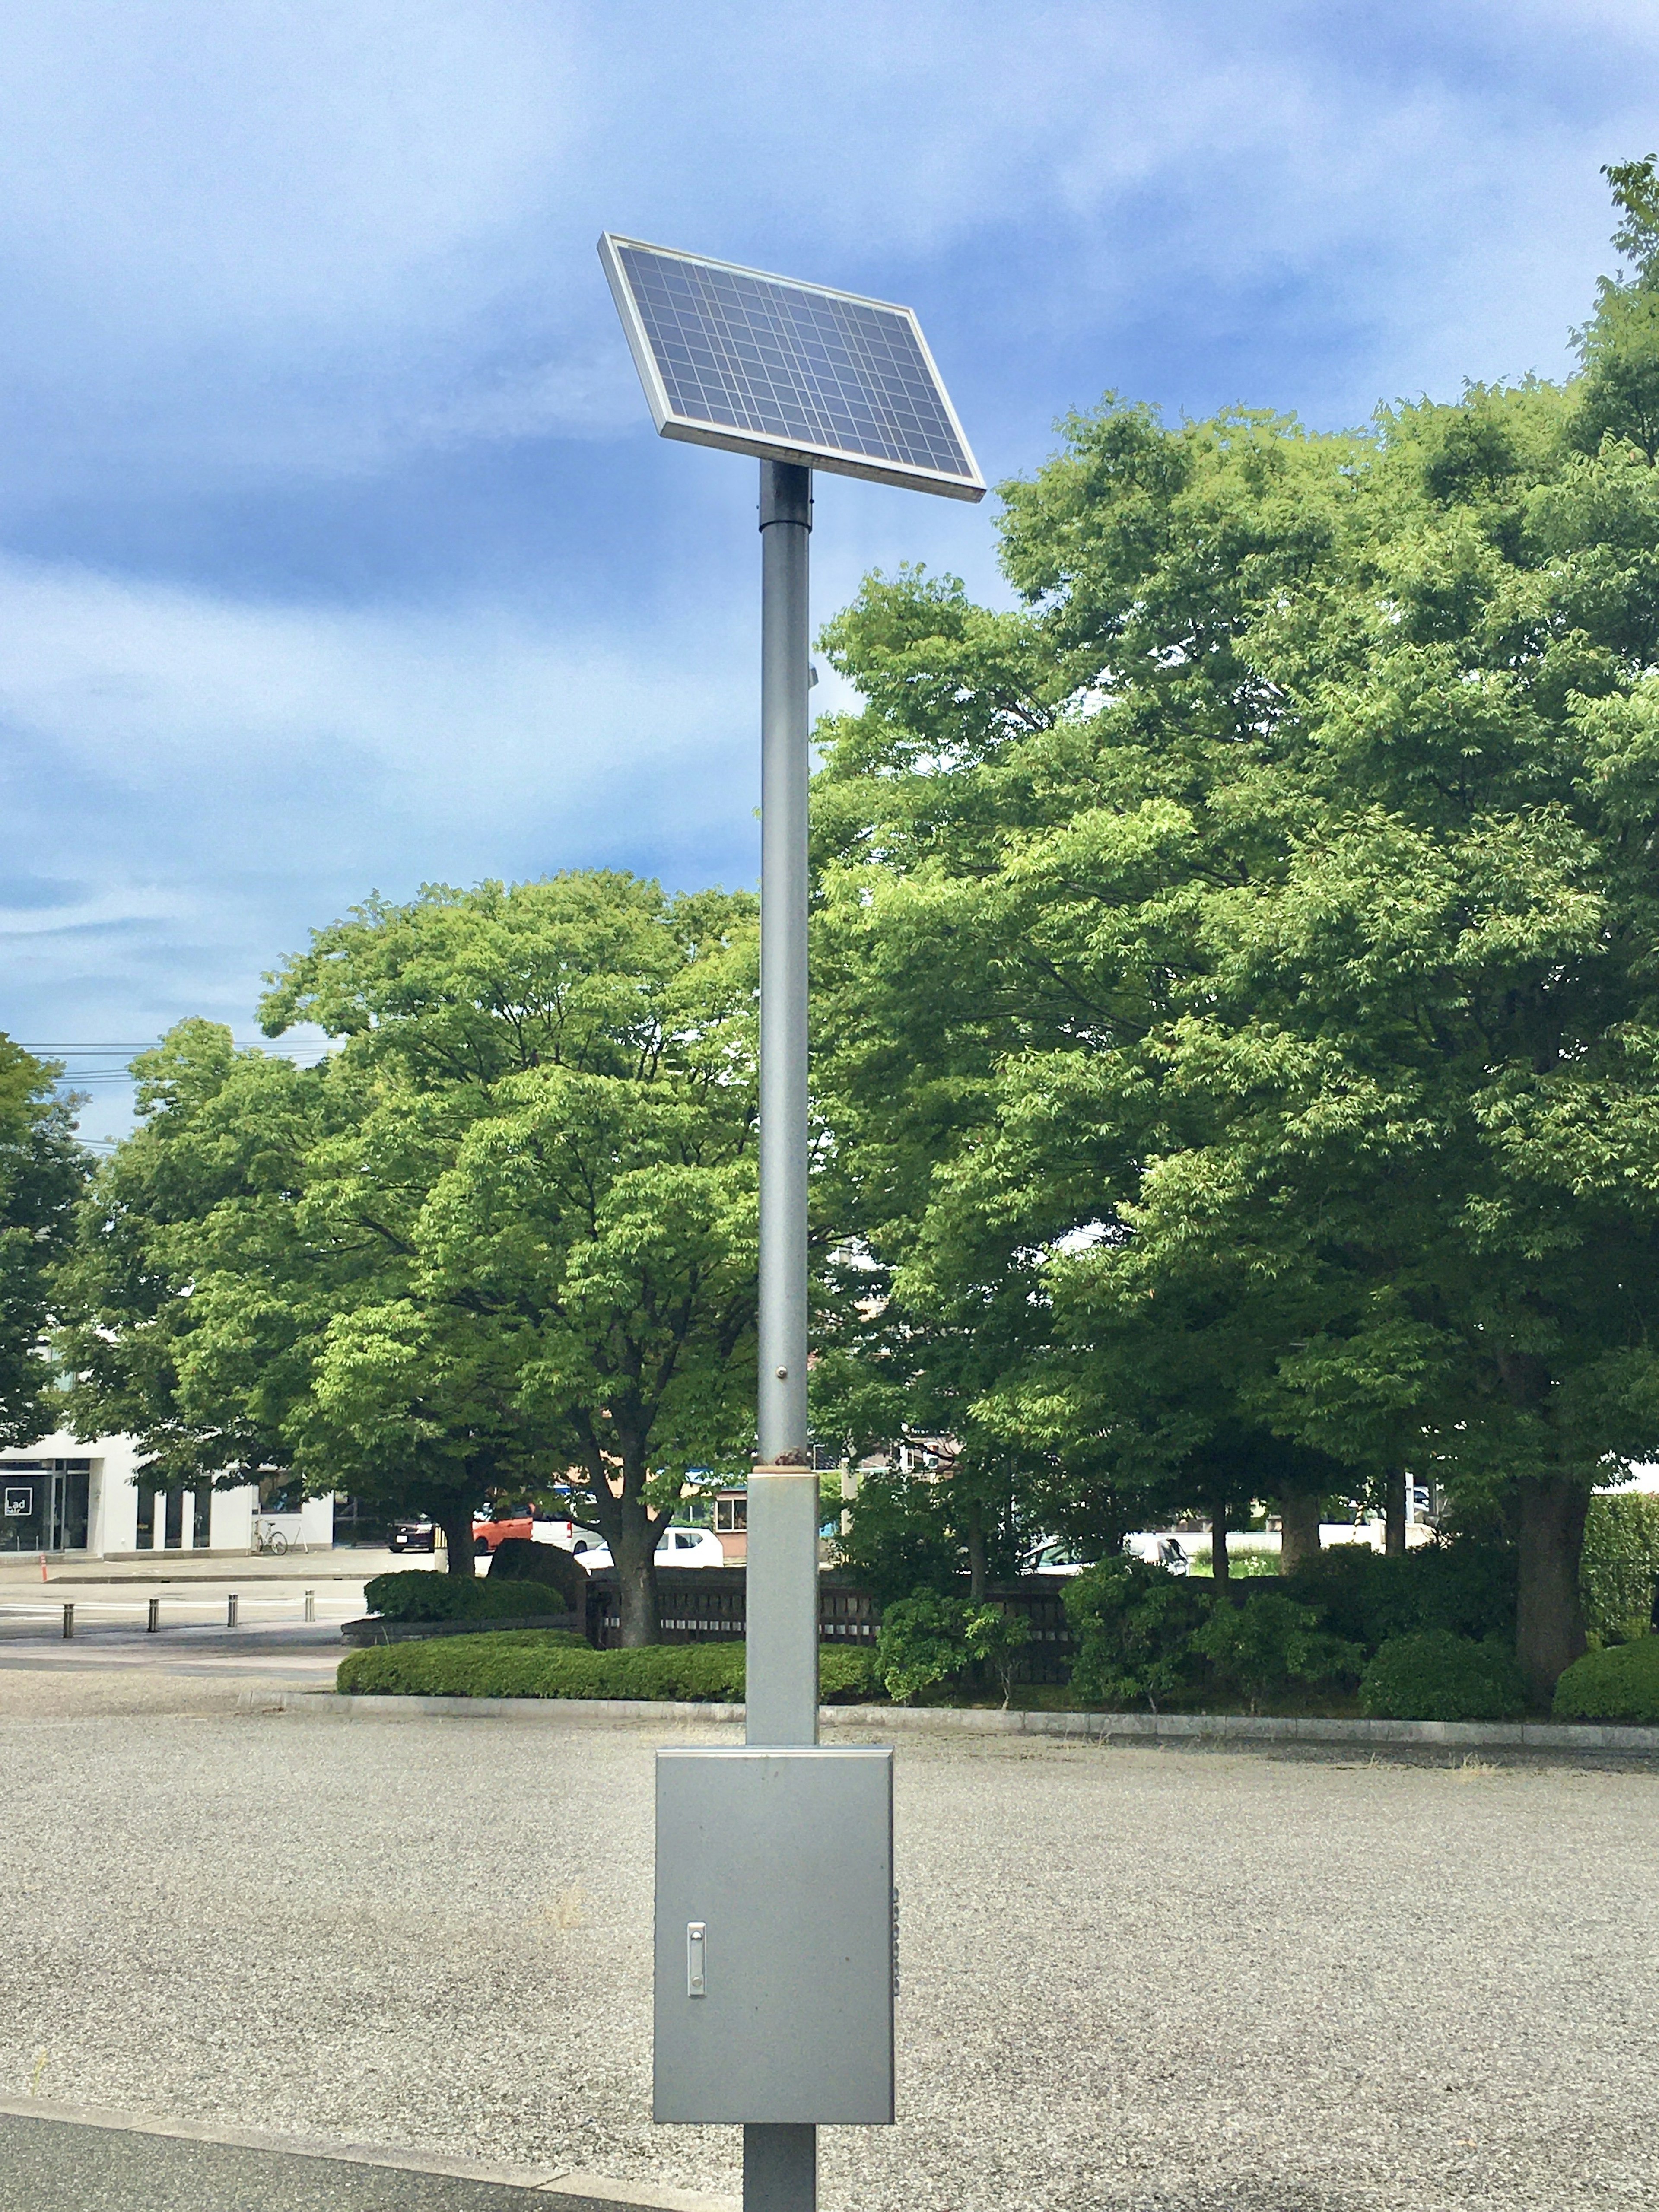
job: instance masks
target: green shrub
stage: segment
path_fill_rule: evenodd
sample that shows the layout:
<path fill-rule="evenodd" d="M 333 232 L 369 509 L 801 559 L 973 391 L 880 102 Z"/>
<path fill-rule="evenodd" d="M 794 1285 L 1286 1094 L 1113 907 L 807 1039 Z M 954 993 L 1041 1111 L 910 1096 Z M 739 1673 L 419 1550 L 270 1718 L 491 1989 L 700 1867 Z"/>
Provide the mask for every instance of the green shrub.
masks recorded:
<path fill-rule="evenodd" d="M 458 1577 L 417 1570 L 389 1572 L 372 1578 L 365 1585 L 365 1601 L 371 1612 L 392 1622 L 433 1622 L 466 1620 L 522 1620 L 541 1614 L 559 1614 L 572 1610 L 557 1588 L 538 1582 L 496 1580 L 494 1573 L 484 1578 Z"/>
<path fill-rule="evenodd" d="M 876 1647 L 876 1670 L 890 1697 L 906 1702 L 939 1683 L 959 1678 L 975 1662 L 987 1664 L 999 1677 L 1006 1705 L 1015 1658 L 1030 1635 L 1025 1623 L 994 1604 L 975 1604 L 924 1589 L 885 1607 Z"/>
<path fill-rule="evenodd" d="M 652 1646 L 639 1650 L 594 1650 L 568 1631 L 529 1631 L 445 1638 L 421 1643 L 365 1648 L 349 1656 L 339 1667 L 336 1686 L 346 1694 L 601 1698 L 689 1702 L 740 1702 L 744 1691 L 744 1645 L 734 1642 Z M 820 1652 L 820 1693 L 826 1702 L 859 1701 L 874 1695 L 873 1654 L 832 1647 Z"/>
<path fill-rule="evenodd" d="M 1624 1642 L 1646 1634 L 1651 1626 L 1656 1582 L 1659 1577 L 1659 1497 L 1632 1493 L 1591 1498 L 1586 1521 L 1580 1583 L 1587 1631 L 1606 1643 Z"/>
<path fill-rule="evenodd" d="M 821 1704 L 855 1704 L 884 1701 L 886 1693 L 875 1649 L 823 1644 L 819 1650 L 819 1691 Z"/>
<path fill-rule="evenodd" d="M 1145 1702 L 1153 1709 L 1195 1680 L 1200 1668 L 1191 1639 L 1212 1601 L 1212 1587 L 1172 1576 L 1164 1568 L 1122 1557 L 1103 1561 L 1070 1581 L 1063 1597 L 1074 1646 L 1071 1683 L 1081 1703 L 1115 1709 Z"/>
<path fill-rule="evenodd" d="M 1378 1718 L 1438 1721 L 1507 1720 L 1522 1717 L 1528 1706 L 1528 1689 L 1510 1650 L 1500 1638 L 1476 1640 L 1443 1630 L 1428 1630 L 1386 1640 L 1360 1680 L 1359 1699 L 1367 1714 Z"/>
<path fill-rule="evenodd" d="M 337 1686 L 342 1692 L 463 1697 L 519 1697 L 733 1701 L 742 1698 L 743 1650 L 735 1644 L 658 1645 L 635 1650 L 593 1650 L 567 1631 L 532 1631 L 440 1638 L 421 1643 L 366 1648 L 348 1656 L 338 1669 Z"/>
<path fill-rule="evenodd" d="M 1255 1593 L 1238 1605 L 1226 1600 L 1217 1604 L 1191 1639 L 1193 1650 L 1209 1662 L 1219 1685 L 1243 1692 L 1254 1710 L 1263 1699 L 1285 1692 L 1293 1680 L 1311 1684 L 1328 1682 L 1357 1672 L 1364 1655 L 1359 1646 L 1322 1629 L 1316 1611 L 1279 1591 Z"/>
<path fill-rule="evenodd" d="M 1516 1560 L 1511 1546 L 1456 1536 L 1388 1558 L 1363 1545 L 1333 1546 L 1306 1563 L 1287 1583 L 1288 1594 L 1316 1611 L 1322 1627 L 1343 1639 L 1361 1644 L 1373 1653 L 1389 1639 L 1437 1629 L 1477 1640 L 1494 1636 L 1513 1640 L 1516 1618 Z"/>
<path fill-rule="evenodd" d="M 495 1549 L 486 1587 L 499 1587 L 510 1583 L 537 1584 L 562 1601 L 559 1608 L 581 1613 L 585 1601 L 588 1576 L 574 1554 L 558 1545 L 511 1536 L 501 1540 Z"/>
<path fill-rule="evenodd" d="M 1567 1668 L 1558 1680 L 1553 1710 L 1557 1718 L 1659 1723 L 1659 1635 L 1650 1634 L 1637 1640 L 1584 1656 Z"/>

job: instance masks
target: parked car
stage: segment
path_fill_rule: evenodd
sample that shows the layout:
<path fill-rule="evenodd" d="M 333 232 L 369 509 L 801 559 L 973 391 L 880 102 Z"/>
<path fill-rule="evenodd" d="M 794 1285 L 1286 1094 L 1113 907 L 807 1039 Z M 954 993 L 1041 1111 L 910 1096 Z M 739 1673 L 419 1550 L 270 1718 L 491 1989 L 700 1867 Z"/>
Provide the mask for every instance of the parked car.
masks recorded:
<path fill-rule="evenodd" d="M 427 1516 L 407 1516 L 392 1522 L 388 1533 L 388 1548 L 394 1552 L 435 1552 L 437 1533 L 434 1522 Z"/>
<path fill-rule="evenodd" d="M 493 1556 L 496 1546 L 509 1536 L 529 1540 L 533 1537 L 533 1516 L 527 1507 L 521 1513 L 511 1514 L 493 1513 L 481 1510 L 473 1515 L 474 1556 L 488 1553 Z"/>
<path fill-rule="evenodd" d="M 1022 1571 L 1077 1575 L 1093 1564 L 1093 1560 L 1065 1540 L 1058 1537 L 1046 1537 L 1039 1540 L 1021 1561 Z"/>
<path fill-rule="evenodd" d="M 698 1568 L 724 1566 L 726 1563 L 723 1547 L 711 1529 L 673 1525 L 661 1534 L 654 1552 L 658 1565 Z M 584 1567 L 592 1572 L 614 1565 L 609 1547 L 603 1542 L 579 1554 Z"/>
<path fill-rule="evenodd" d="M 605 1546 L 605 1540 L 599 1531 L 575 1522 L 572 1517 L 538 1517 L 533 1532 L 534 1540 L 552 1544 L 581 1556 Z"/>
<path fill-rule="evenodd" d="M 1174 1576 L 1186 1576 L 1189 1571 L 1189 1559 L 1178 1537 L 1141 1531 L 1124 1537 L 1122 1547 L 1125 1554 L 1151 1565 L 1161 1565 Z"/>

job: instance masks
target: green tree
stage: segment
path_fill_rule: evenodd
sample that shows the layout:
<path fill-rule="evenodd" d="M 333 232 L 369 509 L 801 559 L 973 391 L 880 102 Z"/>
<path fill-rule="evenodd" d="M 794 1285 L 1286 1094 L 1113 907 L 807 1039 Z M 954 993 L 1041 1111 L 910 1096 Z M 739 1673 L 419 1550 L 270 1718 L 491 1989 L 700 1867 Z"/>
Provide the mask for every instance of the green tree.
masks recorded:
<path fill-rule="evenodd" d="M 751 1431 L 755 1252 L 753 901 L 706 892 L 676 899 L 626 876 L 574 873 L 536 884 L 429 890 L 405 906 L 375 901 L 324 932 L 275 978 L 261 1013 L 269 1034 L 314 1022 L 337 1042 L 319 1067 L 297 1069 L 205 1024 L 186 1024 L 140 1066 L 140 1127 L 103 1171 L 85 1213 L 75 1271 L 86 1420 L 119 1417 L 169 1466 L 240 1474 L 292 1465 L 315 1491 L 347 1487 L 393 1507 L 421 1506 L 446 1528 L 452 1572 L 472 1571 L 471 1510 L 487 1497 L 568 1482 L 610 1542 L 621 1576 L 624 1640 L 655 1639 L 654 1538 L 689 1467 L 746 1459 Z"/>
<path fill-rule="evenodd" d="M 1577 1558 L 1589 1490 L 1608 1464 L 1659 1454 L 1659 1010 L 1653 957 L 1659 890 L 1651 831 L 1659 781 L 1659 478 L 1633 431 L 1584 447 L 1580 384 L 1468 390 L 1460 403 L 1386 409 L 1366 434 L 1318 437 L 1287 419 L 1239 412 L 1174 428 L 1118 400 L 1066 422 L 1062 451 L 1031 480 L 1004 487 L 1004 563 L 1023 607 L 992 614 L 918 572 L 872 582 L 825 641 L 866 704 L 829 729 L 818 795 L 821 1087 L 858 1200 L 853 1224 L 905 1307 L 941 1326 L 995 1319 L 1010 1351 L 974 1413 L 1014 1448 L 1058 1455 L 1075 1481 L 1151 1485 L 1200 1470 L 1228 1432 L 1269 1431 L 1358 1492 L 1405 1462 L 1511 1515 L 1521 1554 L 1517 1656 L 1539 1695 L 1583 1646 Z"/>
<path fill-rule="evenodd" d="M 1622 218 L 1613 241 L 1631 266 L 1627 276 L 1599 281 L 1595 314 L 1577 337 L 1584 372 L 1572 424 L 1576 442 L 1594 452 L 1606 437 L 1631 441 L 1650 465 L 1659 459 L 1659 180 L 1656 179 L 1654 157 L 1604 167 Z"/>
<path fill-rule="evenodd" d="M 74 1136 L 73 1104 L 55 1091 L 62 1066 L 36 1058 L 0 1034 L 0 1444 L 27 1444 L 56 1425 L 59 1411 L 48 1399 L 53 1372 L 43 1352 L 52 1306 L 51 1270 L 72 1234 L 73 1208 L 88 1167 L 87 1155 Z"/>

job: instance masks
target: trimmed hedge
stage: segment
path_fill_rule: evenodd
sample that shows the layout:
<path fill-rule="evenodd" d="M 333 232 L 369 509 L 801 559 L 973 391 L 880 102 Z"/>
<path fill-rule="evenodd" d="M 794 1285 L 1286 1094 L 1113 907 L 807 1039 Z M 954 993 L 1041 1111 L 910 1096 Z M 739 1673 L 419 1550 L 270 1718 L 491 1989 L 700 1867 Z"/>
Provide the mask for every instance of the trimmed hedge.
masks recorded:
<path fill-rule="evenodd" d="M 1376 1718 L 1437 1721 L 1509 1720 L 1523 1717 L 1529 1703 L 1526 1685 L 1510 1650 L 1497 1638 L 1478 1641 L 1443 1630 L 1431 1630 L 1387 1640 L 1363 1673 L 1358 1696 L 1366 1714 Z"/>
<path fill-rule="evenodd" d="M 1659 1635 L 1650 1634 L 1631 1642 L 1587 1654 L 1565 1670 L 1557 1685 L 1553 1711 L 1557 1718 L 1633 1723 L 1659 1723 Z"/>
<path fill-rule="evenodd" d="M 1607 1644 L 1644 1637 L 1652 1623 L 1656 1583 L 1659 1578 L 1659 1497 L 1636 1493 L 1592 1497 L 1587 1516 L 1580 1580 L 1587 1630 Z"/>
<path fill-rule="evenodd" d="M 635 1650 L 595 1650 L 566 1631 L 525 1631 L 447 1638 L 430 1642 L 364 1649 L 343 1660 L 336 1683 L 342 1693 L 495 1698 L 504 1697 L 736 1703 L 744 1695 L 744 1646 L 738 1642 L 659 1645 Z M 825 1702 L 859 1702 L 881 1694 L 872 1652 L 827 1647 L 820 1651 L 820 1694 Z"/>
<path fill-rule="evenodd" d="M 454 1576 L 417 1570 L 392 1571 L 371 1578 L 365 1585 L 365 1603 L 371 1612 L 391 1622 L 437 1622 L 463 1620 L 517 1620 L 569 1613 L 570 1608 L 557 1588 L 530 1581 Z"/>
<path fill-rule="evenodd" d="M 1513 1548 L 1455 1536 L 1389 1558 L 1361 1545 L 1337 1545 L 1322 1551 L 1285 1582 L 1286 1593 L 1316 1611 L 1325 1631 L 1375 1652 L 1388 1641 L 1436 1630 L 1476 1641 L 1498 1637 L 1513 1641 L 1516 1624 L 1516 1559 Z"/>

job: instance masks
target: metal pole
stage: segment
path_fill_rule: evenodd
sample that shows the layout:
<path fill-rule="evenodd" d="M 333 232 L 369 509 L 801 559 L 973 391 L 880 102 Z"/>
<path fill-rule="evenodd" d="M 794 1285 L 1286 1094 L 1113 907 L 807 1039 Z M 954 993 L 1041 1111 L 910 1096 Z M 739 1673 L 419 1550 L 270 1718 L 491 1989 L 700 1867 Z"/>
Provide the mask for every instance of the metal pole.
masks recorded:
<path fill-rule="evenodd" d="M 235 1628 L 239 1624 L 239 1594 L 232 1593 L 228 1595 L 227 1608 L 227 1628 Z"/>
<path fill-rule="evenodd" d="M 807 814 L 810 714 L 809 552 L 811 512 L 811 470 L 788 463 L 761 462 L 759 520 L 763 552 L 762 680 L 762 886 L 760 1030 L 760 1225 L 758 1457 L 748 1492 L 746 1587 L 746 1739 L 751 1745 L 800 1746 L 817 1741 L 817 1493 L 807 1427 L 807 1186 L 808 1136 Z M 744 2212 L 815 2212 L 817 2130 L 807 2125 L 748 2124 L 744 2133 Z"/>
<path fill-rule="evenodd" d="M 159 1628 L 159 1613 L 160 1601 L 158 1596 L 151 1596 L 148 1601 L 147 1632 L 155 1633 Z"/>
<path fill-rule="evenodd" d="M 314 1590 L 306 1590 L 303 1595 L 303 1619 L 306 1623 L 313 1623 L 316 1619 L 316 1601 Z"/>
<path fill-rule="evenodd" d="M 75 1635 L 75 1604 L 71 1601 L 65 1601 L 63 1607 L 63 1620 L 62 1634 L 64 1639 L 72 1639 Z"/>

